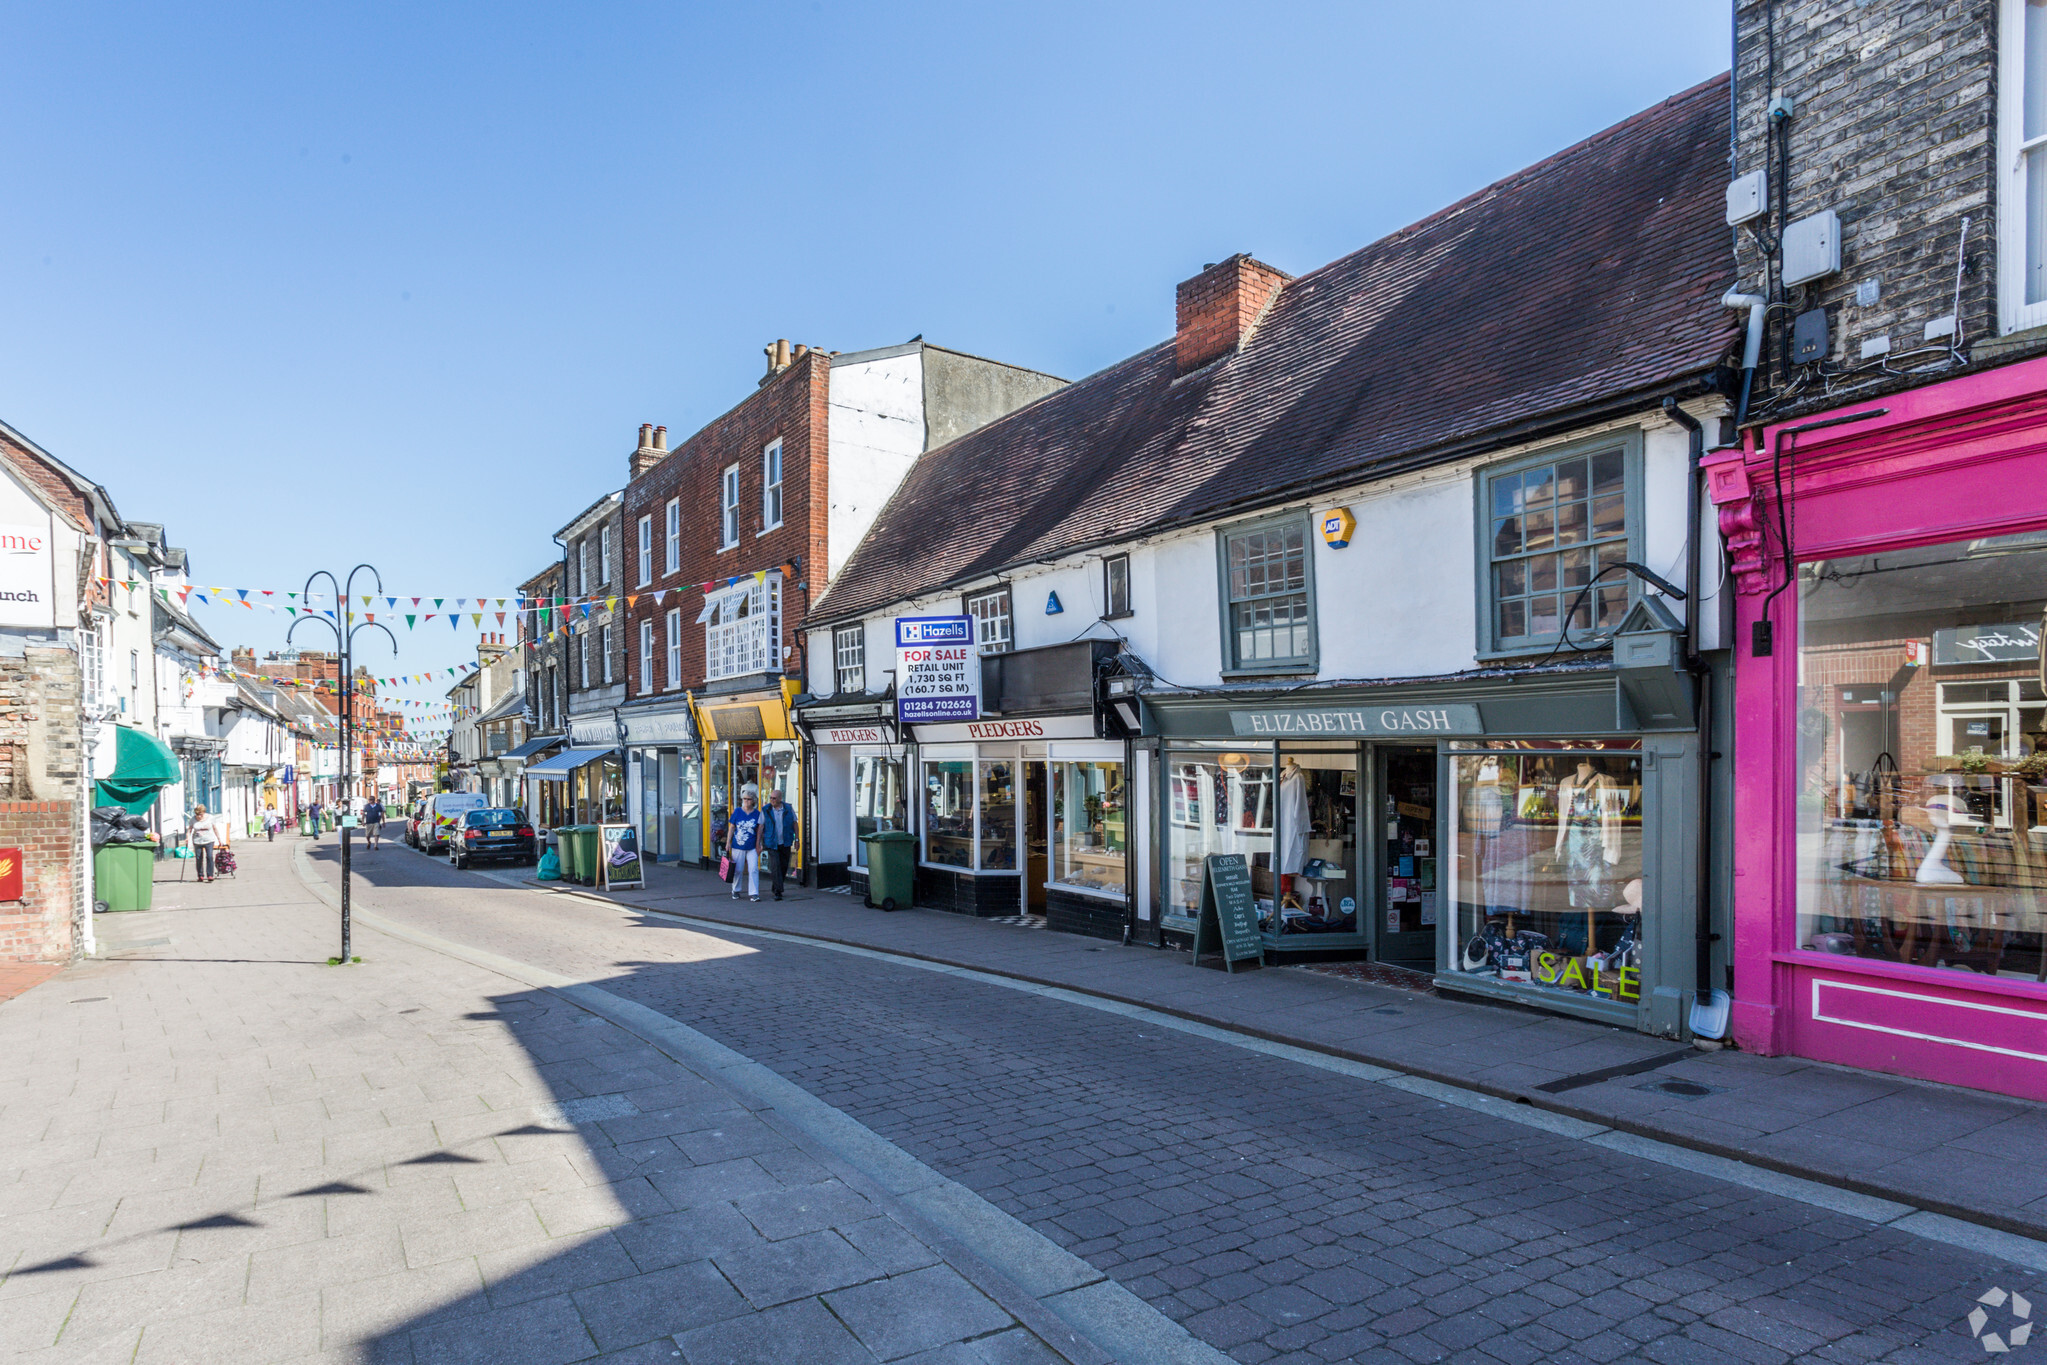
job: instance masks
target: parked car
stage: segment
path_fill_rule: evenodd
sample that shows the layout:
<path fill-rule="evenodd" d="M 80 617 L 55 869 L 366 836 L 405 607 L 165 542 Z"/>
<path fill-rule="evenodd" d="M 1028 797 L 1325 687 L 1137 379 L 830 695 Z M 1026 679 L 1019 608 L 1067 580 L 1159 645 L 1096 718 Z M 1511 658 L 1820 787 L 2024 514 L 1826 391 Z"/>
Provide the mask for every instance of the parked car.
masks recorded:
<path fill-rule="evenodd" d="M 426 824 L 428 808 L 427 800 L 423 798 L 413 804 L 406 820 L 406 826 L 402 836 L 405 843 L 414 848 L 423 850 L 422 831 Z"/>
<path fill-rule="evenodd" d="M 534 862 L 537 856 L 535 830 L 523 811 L 513 808 L 485 808 L 467 811 L 461 818 L 460 838 L 452 841 L 449 854 L 451 866 L 459 870 L 477 862 L 490 861 Z"/>
<path fill-rule="evenodd" d="M 429 798 L 427 814 L 421 825 L 420 846 L 427 854 L 449 851 L 463 816 L 469 812 L 487 807 L 487 798 L 479 792 L 441 792 Z"/>

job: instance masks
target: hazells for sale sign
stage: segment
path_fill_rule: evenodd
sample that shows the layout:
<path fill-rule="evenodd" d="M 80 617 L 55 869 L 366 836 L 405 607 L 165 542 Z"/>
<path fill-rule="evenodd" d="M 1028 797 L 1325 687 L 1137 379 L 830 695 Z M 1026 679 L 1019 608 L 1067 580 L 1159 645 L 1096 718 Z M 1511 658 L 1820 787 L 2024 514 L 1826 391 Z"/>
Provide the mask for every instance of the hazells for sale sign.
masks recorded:
<path fill-rule="evenodd" d="M 972 618 L 967 616 L 898 618 L 896 622 L 896 667 L 897 715 L 900 722 L 917 723 L 972 721 L 980 716 L 981 674 Z"/>

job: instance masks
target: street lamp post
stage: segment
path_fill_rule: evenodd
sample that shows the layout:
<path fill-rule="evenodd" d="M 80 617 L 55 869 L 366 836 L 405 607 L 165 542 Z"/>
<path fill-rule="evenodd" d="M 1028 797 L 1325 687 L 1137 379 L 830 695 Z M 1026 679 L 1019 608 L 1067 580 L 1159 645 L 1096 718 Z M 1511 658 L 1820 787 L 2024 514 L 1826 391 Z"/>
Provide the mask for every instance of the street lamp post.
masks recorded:
<path fill-rule="evenodd" d="M 341 779 L 340 786 L 343 796 L 343 822 L 341 826 L 340 949 L 339 964 L 351 962 L 351 831 L 347 821 L 352 793 L 353 638 L 358 631 L 372 628 L 384 631 L 396 654 L 396 639 L 387 626 L 369 619 L 357 624 L 350 603 L 353 597 L 356 575 L 367 570 L 372 576 L 377 594 L 382 592 L 380 575 L 372 566 L 361 564 L 351 571 L 345 588 L 327 571 L 318 571 L 308 577 L 300 601 L 310 603 L 312 583 L 324 576 L 335 589 L 337 607 L 328 620 L 302 609 L 287 634 L 287 645 L 299 627 L 310 622 L 329 627 L 335 633 L 337 648 Z"/>

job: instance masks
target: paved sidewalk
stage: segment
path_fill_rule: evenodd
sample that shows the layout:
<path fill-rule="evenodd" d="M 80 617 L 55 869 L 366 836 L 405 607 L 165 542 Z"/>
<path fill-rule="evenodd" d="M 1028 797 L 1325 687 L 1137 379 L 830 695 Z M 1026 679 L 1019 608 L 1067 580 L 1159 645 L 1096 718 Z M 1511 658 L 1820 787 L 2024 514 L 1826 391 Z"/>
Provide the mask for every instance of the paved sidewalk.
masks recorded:
<path fill-rule="evenodd" d="M 100 918 L 105 954 L 0 1007 L 0 1141 L 9 1157 L 0 1195 L 0 1346 L 24 1361 L 192 1362 L 298 1360 L 405 1362 L 711 1362 L 916 1360 L 924 1365 L 1008 1365 L 1105 1358 L 1070 1339 L 1046 1346 L 1048 1316 L 982 1262 L 907 1222 L 889 1194 L 814 1147 L 772 1110 L 564 996 L 360 926 L 354 944 L 361 966 L 331 968 L 336 919 L 293 875 L 293 842 L 240 846 L 241 875 L 211 884 L 160 882 L 156 910 Z"/>
<path fill-rule="evenodd" d="M 1574 1019 L 1355 982 L 1295 969 L 1226 973 L 1189 967 L 1186 955 L 923 910 L 881 913 L 846 895 L 792 887 L 785 902 L 734 900 L 712 872 L 658 863 L 645 890 L 608 893 L 618 902 L 733 924 L 808 936 L 1065 987 L 1463 1087 L 1611 1127 L 2047 1240 L 2047 1164 L 2017 1155 L 2047 1151 L 2047 1106 L 1807 1061 L 1685 1049 L 1674 1043 Z M 530 874 L 504 873 L 504 879 L 530 883 Z"/>

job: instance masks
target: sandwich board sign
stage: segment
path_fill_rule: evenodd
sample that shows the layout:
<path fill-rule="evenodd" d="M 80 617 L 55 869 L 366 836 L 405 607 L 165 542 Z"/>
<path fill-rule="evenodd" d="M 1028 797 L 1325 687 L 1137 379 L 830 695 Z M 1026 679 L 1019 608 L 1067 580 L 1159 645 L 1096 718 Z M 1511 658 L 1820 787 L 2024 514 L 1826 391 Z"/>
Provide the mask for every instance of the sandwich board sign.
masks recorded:
<path fill-rule="evenodd" d="M 1203 953 L 1221 951 L 1226 970 L 1233 972 L 1238 960 L 1262 961 L 1263 945 L 1248 862 L 1244 854 L 1209 854 L 1204 860 L 1203 886 L 1191 961 L 1198 965 Z"/>

